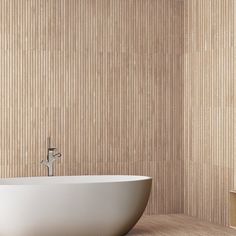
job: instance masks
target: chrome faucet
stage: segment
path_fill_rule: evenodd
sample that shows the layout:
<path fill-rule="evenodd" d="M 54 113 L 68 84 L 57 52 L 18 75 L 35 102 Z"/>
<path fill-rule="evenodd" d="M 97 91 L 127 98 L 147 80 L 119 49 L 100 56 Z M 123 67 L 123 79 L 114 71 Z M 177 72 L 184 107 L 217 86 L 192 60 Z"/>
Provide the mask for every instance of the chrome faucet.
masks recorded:
<path fill-rule="evenodd" d="M 48 169 L 48 176 L 54 176 L 53 169 L 53 165 L 54 161 L 58 160 L 63 155 L 60 153 L 56 153 L 56 149 L 57 150 L 55 147 L 51 147 L 51 137 L 49 137 L 48 140 L 48 145 L 47 156 L 47 160 L 43 160 L 42 159 L 41 164 L 45 165 Z"/>

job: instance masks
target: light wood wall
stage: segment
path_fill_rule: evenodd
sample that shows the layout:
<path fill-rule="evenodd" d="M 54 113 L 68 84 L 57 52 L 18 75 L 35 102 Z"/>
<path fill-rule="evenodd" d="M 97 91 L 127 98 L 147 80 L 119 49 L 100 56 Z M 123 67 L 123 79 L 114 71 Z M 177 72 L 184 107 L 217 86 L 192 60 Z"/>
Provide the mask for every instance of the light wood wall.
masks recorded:
<path fill-rule="evenodd" d="M 56 163 L 56 175 L 107 174 L 126 174 L 149 175 L 153 177 L 153 188 L 147 214 L 183 212 L 183 143 L 181 138 L 183 133 L 183 22 L 183 0 L 17 0 L 0 0 L 0 177 L 46 175 L 46 168 L 40 165 L 40 161 L 46 158 L 47 144 L 47 137 L 51 135 L 53 143 L 63 154 L 63 161 Z"/>
<path fill-rule="evenodd" d="M 233 188 L 234 178 L 235 141 L 235 120 L 236 122 L 235 109 L 236 104 L 235 95 L 235 68 L 236 56 L 235 52 L 236 32 L 236 2 L 233 0 L 187 0 L 183 2 L 185 15 L 184 22 L 185 27 L 184 32 L 185 37 L 184 52 L 184 155 L 185 159 L 184 166 L 184 212 L 192 216 L 196 216 L 202 219 L 226 225 L 229 223 L 229 190 Z"/>

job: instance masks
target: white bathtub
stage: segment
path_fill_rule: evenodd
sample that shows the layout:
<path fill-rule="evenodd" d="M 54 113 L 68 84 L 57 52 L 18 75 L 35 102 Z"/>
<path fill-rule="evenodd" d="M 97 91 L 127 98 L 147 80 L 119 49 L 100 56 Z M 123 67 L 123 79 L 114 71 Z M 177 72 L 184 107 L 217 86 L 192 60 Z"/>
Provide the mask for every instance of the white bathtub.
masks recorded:
<path fill-rule="evenodd" d="M 124 235 L 134 226 L 141 216 L 147 204 L 150 193 L 152 180 L 150 177 L 138 176 L 63 176 L 61 177 L 39 177 L 0 179 L 0 236 L 119 236 Z"/>

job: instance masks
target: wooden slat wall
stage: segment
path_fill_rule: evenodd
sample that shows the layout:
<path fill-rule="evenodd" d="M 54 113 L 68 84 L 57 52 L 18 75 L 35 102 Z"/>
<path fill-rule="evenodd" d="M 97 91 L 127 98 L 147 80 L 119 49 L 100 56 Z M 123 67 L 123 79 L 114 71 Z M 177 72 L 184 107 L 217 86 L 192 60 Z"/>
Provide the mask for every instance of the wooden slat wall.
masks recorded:
<path fill-rule="evenodd" d="M 171 213 L 183 211 L 183 143 L 181 138 L 183 134 L 183 39 L 184 34 L 183 13 L 183 0 L 31 0 L 0 0 L 0 173 L 1 177 L 46 175 L 46 168 L 40 165 L 40 160 L 46 159 L 47 137 L 51 135 L 53 143 L 63 154 L 63 160 L 56 164 L 56 175 L 105 174 L 128 174 L 149 175 L 153 177 L 153 190 L 147 213 Z"/>
<path fill-rule="evenodd" d="M 228 192 L 233 186 L 234 179 L 235 129 L 234 123 L 235 85 L 234 81 L 235 55 L 235 14 L 236 10 L 234 0 L 72 0 L 0 0 L 0 157 L 1 177 L 46 175 L 46 169 L 38 163 L 46 157 L 46 138 L 51 135 L 55 146 L 59 148 L 65 158 L 55 166 L 57 175 L 102 174 L 144 174 L 154 176 L 152 197 L 147 212 L 155 214 L 181 212 L 217 223 L 228 225 Z"/>
<path fill-rule="evenodd" d="M 183 2 L 185 15 L 184 22 L 185 27 L 184 32 L 185 36 L 184 55 L 184 154 L 185 158 L 184 167 L 184 212 L 190 215 L 213 222 L 227 225 L 229 222 L 228 216 L 229 190 L 233 188 L 234 176 L 235 142 L 235 120 L 235 107 L 236 103 L 235 96 L 235 71 L 236 65 L 235 42 L 236 30 L 235 26 L 236 4 L 234 0 L 187 0 Z"/>

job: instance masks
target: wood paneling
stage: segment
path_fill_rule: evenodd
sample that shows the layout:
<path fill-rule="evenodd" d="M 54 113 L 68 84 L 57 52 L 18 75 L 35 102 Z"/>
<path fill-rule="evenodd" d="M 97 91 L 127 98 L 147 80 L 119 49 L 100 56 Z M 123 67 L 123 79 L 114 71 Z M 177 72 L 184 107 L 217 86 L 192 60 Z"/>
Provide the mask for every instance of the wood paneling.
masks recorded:
<path fill-rule="evenodd" d="M 234 79 L 236 64 L 235 48 L 236 20 L 236 5 L 233 0 L 66 0 L 0 0 L 0 177 L 46 175 L 46 168 L 40 165 L 40 159 L 46 159 L 47 137 L 52 136 L 53 143 L 63 154 L 62 162 L 56 163 L 56 175 L 104 174 L 139 174 L 154 176 L 152 196 L 147 211 L 152 214 L 182 212 L 207 220 L 227 225 L 229 212 L 229 190 L 234 188 L 235 150 L 235 84 Z"/>
<path fill-rule="evenodd" d="M 183 143 L 181 138 L 183 133 L 183 42 L 184 33 L 183 14 L 183 0 L 20 0 L 0 0 L 0 162 L 0 177 L 46 175 L 46 168 L 40 165 L 40 160 L 46 159 L 47 137 L 51 135 L 53 144 L 62 152 L 63 158 L 61 162 L 56 163 L 56 175 L 105 174 L 128 174 L 149 175 L 153 177 L 153 190 L 147 213 L 183 212 Z"/>
<path fill-rule="evenodd" d="M 184 213 L 217 223 L 228 225 L 229 221 L 229 190 L 233 188 L 234 177 L 235 141 L 235 68 L 235 39 L 236 34 L 235 25 L 236 5 L 234 0 L 187 0 L 183 2 L 185 15 L 184 22 L 185 27 L 184 32 L 185 36 L 184 53 L 184 155 L 185 159 L 184 164 Z"/>
<path fill-rule="evenodd" d="M 235 84 L 234 80 L 236 56 L 234 52 L 236 31 L 235 17 L 236 5 L 233 0 L 66 0 L 0 0 L 0 173 L 1 177 L 46 175 L 46 168 L 40 165 L 40 159 L 46 159 L 47 137 L 52 136 L 53 143 L 63 154 L 62 162 L 56 163 L 56 175 L 104 174 L 140 174 L 154 176 L 152 196 L 147 211 L 152 214 L 182 212 L 210 221 L 227 225 L 229 212 L 229 190 L 234 188 L 235 150 Z"/>

